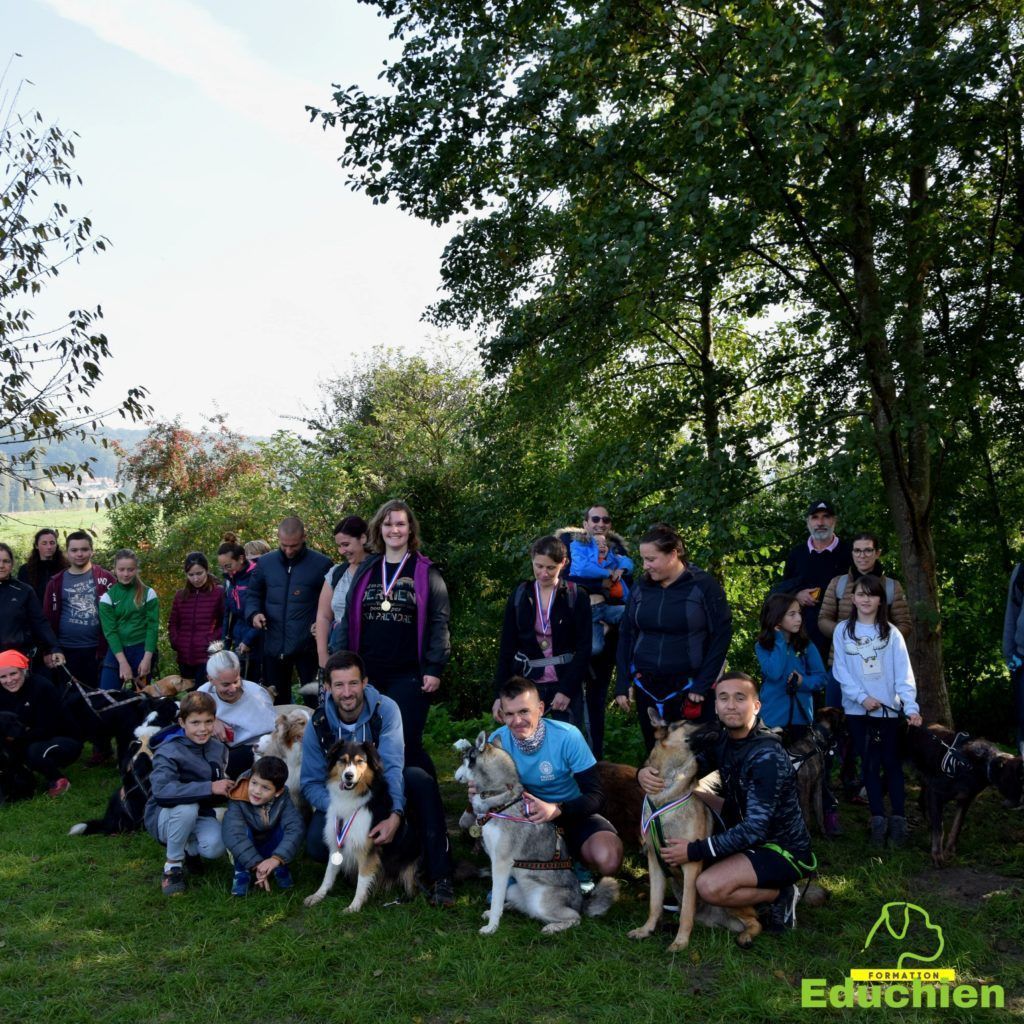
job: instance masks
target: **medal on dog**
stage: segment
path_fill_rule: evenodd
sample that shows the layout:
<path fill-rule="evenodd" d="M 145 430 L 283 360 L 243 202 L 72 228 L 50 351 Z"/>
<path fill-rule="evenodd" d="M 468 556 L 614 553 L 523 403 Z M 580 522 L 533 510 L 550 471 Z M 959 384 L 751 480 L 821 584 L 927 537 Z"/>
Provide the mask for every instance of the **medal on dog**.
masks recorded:
<path fill-rule="evenodd" d="M 341 850 L 348 833 L 357 815 L 353 813 L 343 825 L 339 820 L 336 827 L 336 841 L 337 849 L 331 854 L 330 859 L 331 864 L 337 867 L 343 864 L 343 855 Z"/>
<path fill-rule="evenodd" d="M 330 861 L 335 866 L 340 866 L 343 862 L 343 856 L 340 851 L 336 851 L 331 854 Z"/>
<path fill-rule="evenodd" d="M 472 838 L 476 839 L 482 837 L 482 827 L 478 824 L 474 823 L 469 829 L 469 834 Z"/>

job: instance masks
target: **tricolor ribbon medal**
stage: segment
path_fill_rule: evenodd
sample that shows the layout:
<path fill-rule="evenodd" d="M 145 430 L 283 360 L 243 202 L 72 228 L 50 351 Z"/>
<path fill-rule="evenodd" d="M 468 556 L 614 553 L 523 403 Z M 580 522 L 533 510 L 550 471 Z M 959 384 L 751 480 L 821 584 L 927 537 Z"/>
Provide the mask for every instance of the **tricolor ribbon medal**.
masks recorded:
<path fill-rule="evenodd" d="M 386 612 L 390 611 L 392 604 L 389 598 L 392 591 L 411 552 L 406 552 L 396 569 L 389 584 L 387 580 L 387 564 L 386 559 L 382 559 L 381 564 L 382 568 L 381 573 L 384 596 L 380 606 L 382 611 Z"/>
<path fill-rule="evenodd" d="M 535 581 L 535 589 L 538 612 L 540 618 L 541 628 L 541 632 L 545 634 L 545 638 L 540 643 L 542 650 L 547 650 L 551 643 L 546 639 L 546 635 L 551 633 L 551 610 L 556 593 L 557 587 L 552 587 L 551 593 L 546 608 L 544 607 L 541 595 L 541 591 L 539 583 Z"/>
<path fill-rule="evenodd" d="M 332 864 L 339 867 L 343 862 L 343 855 L 341 851 L 342 847 L 356 815 L 354 814 L 344 823 L 343 827 L 340 822 L 336 828 L 336 838 L 337 848 L 331 855 L 330 859 Z"/>

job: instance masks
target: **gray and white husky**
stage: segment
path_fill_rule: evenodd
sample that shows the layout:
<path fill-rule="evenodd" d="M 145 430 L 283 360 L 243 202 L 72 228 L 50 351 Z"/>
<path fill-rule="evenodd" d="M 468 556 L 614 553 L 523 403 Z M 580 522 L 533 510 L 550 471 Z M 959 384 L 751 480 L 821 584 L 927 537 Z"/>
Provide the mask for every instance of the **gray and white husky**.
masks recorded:
<path fill-rule="evenodd" d="M 454 745 L 463 755 L 463 762 L 454 775 L 457 781 L 474 785 L 476 791 L 471 800 L 472 810 L 464 813 L 459 824 L 480 836 L 491 861 L 492 893 L 490 909 L 483 914 L 488 923 L 479 930 L 482 935 L 496 932 L 506 903 L 521 913 L 545 922 L 544 933 L 559 932 L 580 923 L 581 913 L 592 917 L 605 913 L 618 897 L 618 882 L 611 878 L 602 879 L 588 896 L 584 896 L 567 854 L 563 840 L 553 823 L 536 824 L 521 820 L 526 817 L 522 786 L 513 760 L 497 741 L 489 744 L 486 731 L 481 731 L 475 743 L 462 739 Z M 565 865 L 539 868 L 532 865 L 548 863 Z"/>

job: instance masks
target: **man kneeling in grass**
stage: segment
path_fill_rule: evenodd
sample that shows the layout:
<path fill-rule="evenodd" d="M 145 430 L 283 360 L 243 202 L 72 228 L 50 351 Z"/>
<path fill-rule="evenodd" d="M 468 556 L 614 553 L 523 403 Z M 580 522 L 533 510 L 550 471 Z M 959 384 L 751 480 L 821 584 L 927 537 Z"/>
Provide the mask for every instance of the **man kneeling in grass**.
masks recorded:
<path fill-rule="evenodd" d="M 698 895 L 705 903 L 729 908 L 768 904 L 765 930 L 777 932 L 796 927 L 796 883 L 817 867 L 799 804 L 795 773 L 778 736 L 760 723 L 758 716 L 761 706 L 756 685 L 744 672 L 728 673 L 714 686 L 716 713 L 724 729 L 715 742 L 700 755 L 702 774 L 719 769 L 724 797 L 696 790 L 696 795 L 723 817 L 727 830 L 702 841 L 668 840 L 660 852 L 668 864 L 682 865 L 690 861 L 704 861 L 706 865 L 697 880 Z M 637 776 L 644 791 L 654 795 L 665 787 L 656 768 L 644 767 Z"/>
<path fill-rule="evenodd" d="M 226 775 L 228 748 L 214 736 L 216 705 L 213 697 L 206 693 L 190 692 L 180 702 L 178 719 L 184 733 L 164 739 L 155 751 L 150 779 L 151 793 L 145 809 L 145 825 L 150 834 L 167 848 L 161 886 L 165 895 L 177 895 L 185 891 L 185 865 L 195 872 L 201 865 L 201 858 L 215 859 L 224 853 L 220 823 L 213 812 L 216 799 L 227 797 L 234 783 Z"/>

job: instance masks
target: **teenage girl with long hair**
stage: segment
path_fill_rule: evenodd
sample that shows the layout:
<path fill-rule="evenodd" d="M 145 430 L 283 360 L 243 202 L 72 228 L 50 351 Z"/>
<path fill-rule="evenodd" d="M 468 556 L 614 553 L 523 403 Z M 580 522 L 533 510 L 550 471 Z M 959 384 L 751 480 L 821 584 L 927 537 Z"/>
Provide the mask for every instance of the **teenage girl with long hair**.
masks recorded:
<path fill-rule="evenodd" d="M 853 586 L 853 606 L 849 618 L 834 633 L 833 672 L 841 687 L 847 728 L 862 757 L 864 780 L 870 811 L 870 842 L 880 848 L 888 835 L 891 846 L 902 846 L 907 836 L 903 769 L 900 748 L 902 713 L 912 725 L 921 725 L 914 674 L 903 637 L 889 622 L 884 584 L 877 576 L 867 575 L 858 579 Z M 891 815 L 886 819 L 882 782 L 883 774 L 886 778 Z"/>
<path fill-rule="evenodd" d="M 98 608 L 101 626 L 109 647 L 101 671 L 100 688 L 110 690 L 118 689 L 133 680 L 138 687 L 144 684 L 152 670 L 157 648 L 159 625 L 159 603 L 155 591 L 143 583 L 139 576 L 137 555 L 131 549 L 121 549 L 114 555 L 114 573 L 116 580 L 100 598 Z"/>

